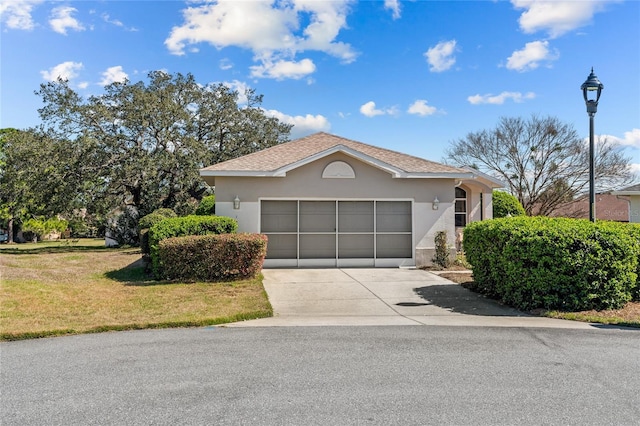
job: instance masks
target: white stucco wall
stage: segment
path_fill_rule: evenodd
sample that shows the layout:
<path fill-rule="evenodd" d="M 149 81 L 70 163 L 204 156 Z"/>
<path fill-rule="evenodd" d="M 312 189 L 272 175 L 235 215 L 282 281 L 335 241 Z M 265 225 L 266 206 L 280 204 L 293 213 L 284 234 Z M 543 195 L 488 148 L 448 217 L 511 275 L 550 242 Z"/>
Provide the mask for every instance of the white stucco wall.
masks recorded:
<path fill-rule="evenodd" d="M 640 195 L 633 195 L 631 196 L 630 197 L 630 210 L 629 221 L 633 223 L 640 223 Z"/>

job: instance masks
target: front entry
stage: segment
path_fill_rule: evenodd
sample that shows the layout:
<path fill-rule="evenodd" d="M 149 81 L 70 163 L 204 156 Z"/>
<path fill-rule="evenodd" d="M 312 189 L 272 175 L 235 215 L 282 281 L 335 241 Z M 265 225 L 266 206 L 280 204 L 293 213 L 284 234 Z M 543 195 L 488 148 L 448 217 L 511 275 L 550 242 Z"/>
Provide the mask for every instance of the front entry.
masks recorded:
<path fill-rule="evenodd" d="M 374 266 L 387 267 L 411 264 L 413 259 L 412 212 L 412 201 L 380 200 L 261 200 L 261 232 L 269 237 L 265 266 L 270 267 L 369 267 Z"/>

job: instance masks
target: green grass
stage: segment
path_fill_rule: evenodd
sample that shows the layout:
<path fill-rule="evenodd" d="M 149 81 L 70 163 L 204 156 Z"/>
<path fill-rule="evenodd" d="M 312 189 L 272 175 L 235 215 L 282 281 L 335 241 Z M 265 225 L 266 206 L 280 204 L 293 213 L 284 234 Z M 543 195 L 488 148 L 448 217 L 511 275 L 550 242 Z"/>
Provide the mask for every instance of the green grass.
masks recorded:
<path fill-rule="evenodd" d="M 66 240 L 48 241 L 40 241 L 36 243 L 31 242 L 27 243 L 0 244 L 0 254 L 31 254 L 54 253 L 81 251 L 108 250 L 103 239 L 64 239 Z"/>
<path fill-rule="evenodd" d="M 7 249 L 4 245 L 0 251 L 0 340 L 12 340 L 83 333 L 151 328 L 204 326 L 271 316 L 273 312 L 263 287 L 261 276 L 249 280 L 221 283 L 188 283 L 155 281 L 146 275 L 140 263 L 139 249 L 105 249 L 90 240 L 74 246 L 51 243 L 23 244 Z"/>
<path fill-rule="evenodd" d="M 595 323 L 625 326 L 631 327 L 640 328 L 640 302 L 629 302 L 624 308 L 619 310 L 605 311 L 570 312 L 550 311 L 544 312 L 543 315 L 548 317 L 555 318 Z"/>

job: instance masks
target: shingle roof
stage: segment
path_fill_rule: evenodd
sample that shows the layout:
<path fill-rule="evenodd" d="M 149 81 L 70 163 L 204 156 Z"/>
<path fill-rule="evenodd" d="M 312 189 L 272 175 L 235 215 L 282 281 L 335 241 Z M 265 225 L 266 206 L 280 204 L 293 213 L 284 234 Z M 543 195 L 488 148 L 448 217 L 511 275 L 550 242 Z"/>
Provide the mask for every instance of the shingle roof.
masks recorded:
<path fill-rule="evenodd" d="M 625 188 L 619 191 L 632 192 L 640 192 L 640 184 L 636 184 L 629 187 Z"/>
<path fill-rule="evenodd" d="M 220 172 L 220 174 L 228 175 L 233 172 L 273 172 L 293 166 L 310 158 L 332 150 L 336 148 L 353 152 L 364 158 L 368 158 L 402 171 L 408 174 L 459 174 L 470 175 L 469 171 L 464 169 L 450 166 L 382 148 L 351 140 L 326 133 L 320 132 L 295 140 L 274 146 L 245 156 L 230 160 L 207 167 L 201 170 L 201 175 L 215 176 Z"/>

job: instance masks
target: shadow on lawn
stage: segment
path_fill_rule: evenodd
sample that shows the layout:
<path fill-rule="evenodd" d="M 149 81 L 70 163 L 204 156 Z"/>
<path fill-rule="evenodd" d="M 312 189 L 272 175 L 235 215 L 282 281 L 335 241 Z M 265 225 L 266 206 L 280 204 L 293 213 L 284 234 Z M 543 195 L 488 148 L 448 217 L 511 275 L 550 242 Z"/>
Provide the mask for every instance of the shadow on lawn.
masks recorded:
<path fill-rule="evenodd" d="M 138 259 L 130 264 L 123 268 L 105 273 L 105 277 L 120 282 L 124 283 L 125 286 L 154 286 L 170 284 L 175 284 L 175 282 L 163 280 L 155 280 L 152 274 L 146 272 L 142 259 Z"/>
<path fill-rule="evenodd" d="M 38 247 L 34 244 L 30 243 L 25 243 L 30 245 L 29 246 L 17 245 L 12 245 L 4 247 L 0 247 L 0 254 L 24 255 L 43 254 L 51 254 L 75 252 L 99 252 L 113 250 L 113 248 L 92 246 L 71 245 L 52 246 Z"/>

